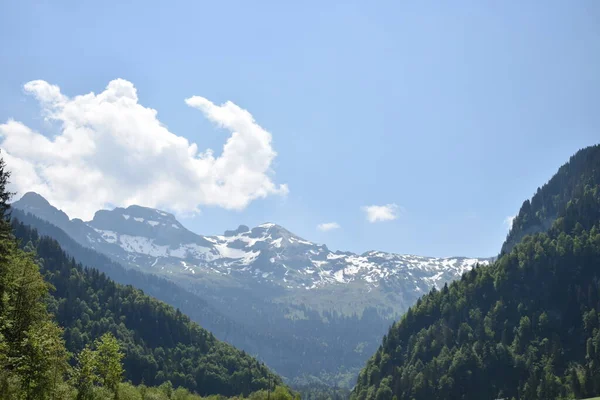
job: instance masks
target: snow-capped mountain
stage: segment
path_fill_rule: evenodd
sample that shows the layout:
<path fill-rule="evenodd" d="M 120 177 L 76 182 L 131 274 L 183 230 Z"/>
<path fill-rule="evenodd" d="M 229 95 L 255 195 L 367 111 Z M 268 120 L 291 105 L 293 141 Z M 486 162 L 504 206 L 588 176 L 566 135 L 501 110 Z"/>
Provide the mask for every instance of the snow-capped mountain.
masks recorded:
<path fill-rule="evenodd" d="M 355 382 L 357 373 L 377 347 L 390 325 L 427 291 L 459 277 L 478 263 L 485 264 L 490 260 L 464 257 L 440 258 L 393 254 L 377 251 L 359 254 L 329 250 L 326 245 L 306 240 L 273 223 L 265 223 L 253 228 L 242 225 L 221 235 L 205 236 L 189 231 L 172 214 L 159 210 L 137 206 L 98 211 L 90 222 L 70 218 L 36 193 L 28 193 L 13 204 L 14 208 L 38 217 L 27 219 L 34 226 L 44 220 L 61 229 L 40 228 L 55 235 L 58 241 L 64 240 L 63 232 L 84 247 L 105 255 L 125 266 L 171 280 L 177 288 L 188 292 L 243 329 L 244 340 L 238 341 L 240 335 L 232 335 L 228 329 L 215 331 L 215 335 L 256 354 L 293 382 L 304 383 L 317 379 L 333 384 L 342 381 L 349 387 Z M 178 299 L 178 292 L 170 292 L 168 298 Z M 150 286 L 155 295 L 162 288 Z"/>
<path fill-rule="evenodd" d="M 394 287 L 400 285 L 403 290 L 412 290 L 416 296 L 434 287 L 441 287 L 444 283 L 457 278 L 478 263 L 485 264 L 490 260 L 464 257 L 440 258 L 394 254 L 375 251 L 358 254 L 328 250 L 326 245 L 311 242 L 297 236 L 280 226 L 272 223 L 266 223 L 253 228 L 242 225 L 235 230 L 216 236 L 204 236 L 191 232 L 178 222 L 172 214 L 159 210 L 137 206 L 97 211 L 92 221 L 69 220 L 68 216 L 48 203 L 42 196 L 30 192 L 14 203 L 14 207 L 29 212 L 58 226 L 84 246 L 100 251 L 125 264 L 163 275 L 198 277 L 204 275 L 230 276 L 239 279 L 276 285 L 290 290 L 299 289 L 310 290 L 352 284 L 371 288 L 383 285 Z"/>

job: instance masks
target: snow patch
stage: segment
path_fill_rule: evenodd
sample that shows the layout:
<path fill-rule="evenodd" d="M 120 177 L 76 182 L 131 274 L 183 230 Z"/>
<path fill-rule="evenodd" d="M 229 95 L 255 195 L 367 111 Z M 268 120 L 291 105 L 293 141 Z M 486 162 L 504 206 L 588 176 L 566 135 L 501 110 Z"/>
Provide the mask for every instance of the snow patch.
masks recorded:
<path fill-rule="evenodd" d="M 120 235 L 119 240 L 120 245 L 125 251 L 135 253 L 139 253 L 147 255 L 154 257 L 168 257 L 168 246 L 165 245 L 161 246 L 154 244 L 153 240 L 145 237 L 126 235 Z"/>
<path fill-rule="evenodd" d="M 112 231 L 106 230 L 100 230 L 96 229 L 96 230 L 102 237 L 105 241 L 112 244 L 117 243 L 118 237 L 117 233 Z"/>
<path fill-rule="evenodd" d="M 227 246 L 227 243 L 222 243 L 220 244 L 216 244 L 215 246 L 218 251 L 222 257 L 227 258 L 238 259 L 243 258 L 245 257 L 247 253 L 245 251 L 238 249 L 231 248 Z"/>

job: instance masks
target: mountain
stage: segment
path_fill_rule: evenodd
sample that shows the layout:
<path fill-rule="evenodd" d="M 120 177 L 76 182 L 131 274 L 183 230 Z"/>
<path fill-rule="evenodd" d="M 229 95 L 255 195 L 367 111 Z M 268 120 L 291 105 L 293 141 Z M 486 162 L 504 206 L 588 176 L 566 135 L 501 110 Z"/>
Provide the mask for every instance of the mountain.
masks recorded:
<path fill-rule="evenodd" d="M 381 345 L 361 372 L 352 394 L 353 399 L 496 399 L 568 399 L 594 397 L 600 393 L 600 146 L 593 146 L 580 151 L 545 185 L 521 209 L 503 248 L 501 257 L 491 265 L 478 267 L 464 275 L 461 279 L 421 297 L 385 335 Z"/>
<path fill-rule="evenodd" d="M 594 186 L 600 179 L 600 157 L 599 144 L 581 150 L 571 157 L 568 163 L 564 164 L 552 178 L 540 188 L 539 187 L 531 200 L 526 199 L 514 219 L 506 240 L 501 249 L 501 253 L 507 253 L 526 235 L 548 230 L 557 217 L 563 212 L 572 199 L 581 195 L 587 185 Z"/>
<path fill-rule="evenodd" d="M 41 236 L 53 237 L 65 252 L 84 265 L 91 266 L 110 277 L 116 282 L 125 285 L 133 285 L 153 297 L 177 308 L 210 332 L 219 332 L 219 338 L 227 342 L 235 342 L 252 354 L 257 354 L 256 343 L 270 341 L 272 337 L 261 337 L 260 333 L 249 331 L 221 313 L 209 304 L 201 297 L 188 291 L 184 290 L 169 280 L 150 274 L 143 273 L 136 269 L 127 268 L 104 255 L 81 245 L 74 240 L 62 230 L 54 225 L 21 210 L 13 209 L 11 213 L 13 222 L 31 227 Z"/>
<path fill-rule="evenodd" d="M 393 254 L 375 251 L 358 254 L 329 250 L 326 245 L 310 242 L 273 223 L 266 223 L 253 228 L 242 225 L 221 235 L 204 236 L 188 231 L 171 213 L 139 206 L 98 211 L 91 221 L 71 220 L 36 193 L 27 193 L 12 205 L 17 212 L 30 213 L 58 227 L 80 245 L 95 251 L 132 270 L 152 274 L 172 282 L 203 304 L 207 304 L 214 312 L 238 327 L 235 331 L 211 324 L 211 329 L 218 337 L 258 356 L 278 372 L 293 382 L 306 383 L 315 377 L 324 382 L 350 386 L 360 366 L 375 349 L 378 339 L 399 315 L 422 294 L 457 278 L 477 264 L 487 264 L 490 260 L 459 257 L 439 258 Z M 167 302 L 170 295 L 156 295 Z M 195 320 L 202 323 L 202 316 L 196 313 Z M 56 237 L 63 246 L 65 238 Z"/>
<path fill-rule="evenodd" d="M 160 274 L 184 275 L 188 279 L 196 274 L 229 275 L 260 283 L 268 283 L 281 286 L 287 289 L 312 289 L 356 283 L 372 288 L 395 281 L 406 281 L 406 287 L 417 293 L 427 291 L 433 286 L 438 287 L 470 270 L 476 263 L 487 263 L 488 259 L 477 259 L 460 257 L 439 258 L 392 254 L 376 251 L 370 251 L 360 255 L 348 252 L 333 252 L 324 245 L 315 244 L 293 234 L 284 228 L 272 223 L 266 223 L 251 229 L 243 225 L 220 236 L 202 236 L 189 231 L 178 222 L 173 215 L 159 210 L 137 206 L 98 211 L 92 221 L 71 220 L 61 211 L 52 206 L 40 195 L 30 192 L 13 204 L 14 208 L 30 213 L 55 225 L 64 230 L 79 243 L 108 255 L 125 264 Z"/>
<path fill-rule="evenodd" d="M 155 209 L 137 206 L 97 211 L 92 221 L 84 222 L 78 219 L 70 220 L 66 214 L 54 207 L 38 194 L 29 192 L 11 206 L 30 213 L 59 227 L 84 246 L 100 251 L 125 264 L 159 274 L 185 275 L 186 279 L 198 274 L 227 275 L 262 283 L 270 283 L 288 289 L 315 289 L 331 286 L 358 283 L 370 288 L 395 281 L 406 281 L 406 291 L 423 292 L 429 290 L 432 286 L 441 287 L 444 283 L 457 278 L 478 263 L 487 263 L 488 259 L 478 259 L 461 257 L 439 258 L 392 254 L 376 251 L 370 251 L 360 255 L 348 252 L 333 252 L 325 246 L 304 240 L 278 225 L 268 222 L 251 229 L 243 225 L 220 236 L 202 236 L 189 231 L 169 213 Z"/>
<path fill-rule="evenodd" d="M 37 231 L 13 218 L 13 231 L 16 238 L 27 250 L 34 251 L 39 261 L 41 273 L 46 281 L 52 285 L 51 296 L 48 300 L 48 308 L 56 321 L 63 328 L 66 347 L 70 352 L 77 353 L 108 331 L 112 333 L 121 343 L 125 356 L 123 360 L 125 379 L 137 384 L 144 383 L 153 387 L 168 381 L 177 386 L 181 386 L 203 395 L 219 394 L 224 396 L 247 395 L 275 384 L 281 384 L 281 379 L 272 373 L 262 364 L 245 353 L 217 340 L 212 334 L 191 321 L 178 310 L 146 295 L 138 289 L 117 284 L 96 269 L 86 268 L 64 252 L 56 241 L 46 236 L 40 236 Z"/>

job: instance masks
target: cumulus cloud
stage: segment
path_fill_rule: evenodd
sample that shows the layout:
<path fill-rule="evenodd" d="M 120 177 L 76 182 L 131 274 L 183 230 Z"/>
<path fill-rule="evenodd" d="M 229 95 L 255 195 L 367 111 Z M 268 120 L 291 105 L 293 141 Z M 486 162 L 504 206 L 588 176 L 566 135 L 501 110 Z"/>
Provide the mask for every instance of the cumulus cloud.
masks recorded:
<path fill-rule="evenodd" d="M 46 136 L 15 120 L 0 124 L 0 148 L 8 167 L 12 172 L 12 189 L 20 195 L 27 191 L 36 191 L 73 217 L 88 219 L 93 216 L 93 212 L 108 205 L 127 206 L 133 204 L 166 209 L 184 213 L 197 212 L 201 206 L 217 206 L 229 209 L 240 210 L 256 199 L 289 192 L 287 186 L 274 184 L 271 166 L 276 154 L 271 142 L 272 135 L 259 125 L 248 111 L 229 101 L 219 106 L 202 97 L 194 96 L 185 100 L 188 106 L 198 109 L 207 119 L 231 132 L 217 158 L 210 148 L 200 152 L 197 144 L 173 133 L 157 118 L 157 111 L 139 104 L 136 87 L 122 78 L 110 82 L 102 93 L 90 93 L 70 98 L 62 94 L 59 87 L 40 80 L 28 82 L 23 89 L 38 100 L 44 117 L 58 124 L 59 130 L 55 136 Z"/>
<path fill-rule="evenodd" d="M 377 205 L 365 206 L 361 208 L 366 214 L 367 220 L 372 223 L 377 222 L 394 220 L 398 218 L 400 210 L 399 206 L 395 204 L 380 205 L 382 206 Z"/>
<path fill-rule="evenodd" d="M 340 225 L 338 223 L 334 222 L 330 222 L 326 223 L 322 223 L 317 226 L 317 229 L 321 231 L 328 231 L 341 228 L 340 227 Z"/>

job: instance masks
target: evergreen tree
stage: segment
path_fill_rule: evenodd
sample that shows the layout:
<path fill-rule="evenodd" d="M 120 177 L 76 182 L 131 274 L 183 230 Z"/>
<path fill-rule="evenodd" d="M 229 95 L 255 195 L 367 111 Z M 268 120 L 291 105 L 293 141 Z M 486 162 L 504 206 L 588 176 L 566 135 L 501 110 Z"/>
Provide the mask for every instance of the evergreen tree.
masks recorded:
<path fill-rule="evenodd" d="M 399 400 L 426 399 L 432 400 L 513 398 L 522 400 L 569 399 L 600 396 L 600 304 L 598 295 L 600 291 L 600 153 L 600 145 L 579 152 L 530 200 L 523 204 L 500 258 L 489 266 L 476 267 L 439 292 L 433 291 L 421 298 L 385 336 L 381 346 L 360 374 L 352 395 L 353 399 L 368 400 L 390 397 L 389 386 L 392 396 Z"/>

